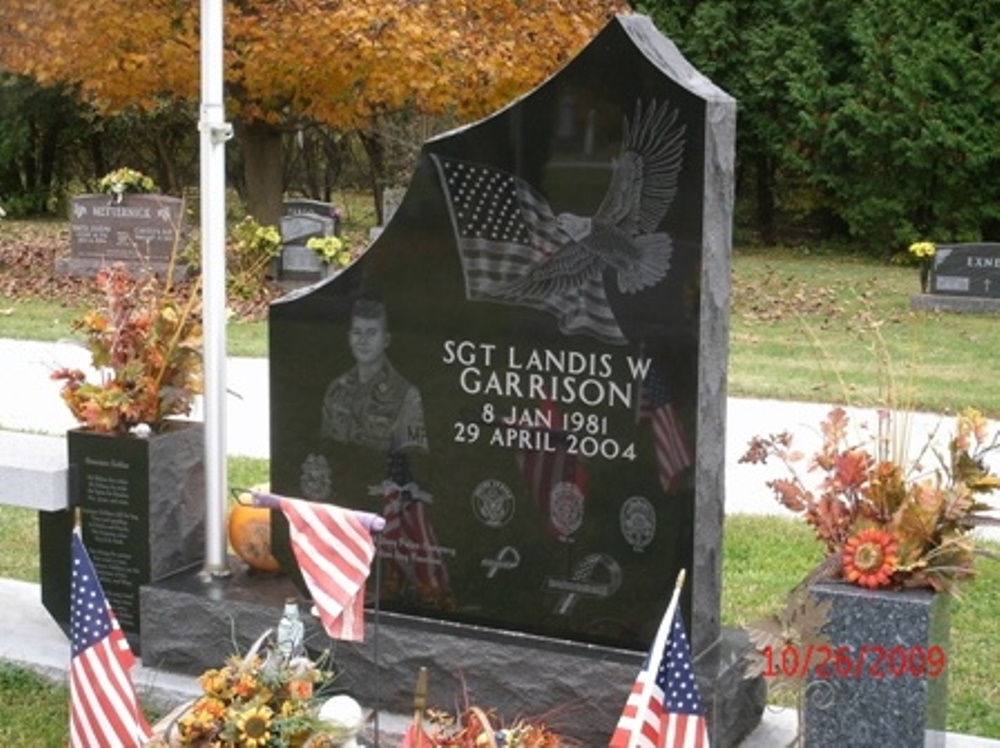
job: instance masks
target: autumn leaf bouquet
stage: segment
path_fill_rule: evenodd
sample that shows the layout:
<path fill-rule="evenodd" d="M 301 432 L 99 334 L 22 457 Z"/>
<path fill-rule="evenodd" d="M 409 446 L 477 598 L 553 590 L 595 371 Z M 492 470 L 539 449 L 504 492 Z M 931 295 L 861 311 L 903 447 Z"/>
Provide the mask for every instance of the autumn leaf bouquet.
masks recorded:
<path fill-rule="evenodd" d="M 954 433 L 944 449 L 936 447 L 933 433 L 912 460 L 903 455 L 903 439 L 894 439 L 893 413 L 880 410 L 875 433 L 863 426 L 853 430 L 845 409 L 835 406 L 820 424 L 822 445 L 810 458 L 793 448 L 793 436 L 787 432 L 752 439 L 740 463 L 765 464 L 773 458 L 789 469 L 789 477 L 767 481 L 778 502 L 807 521 L 827 551 L 826 559 L 810 576 L 810 581 L 835 577 L 870 589 L 922 587 L 957 595 L 957 584 L 973 575 L 975 557 L 991 555 L 976 545 L 972 530 L 977 526 L 1000 525 L 1000 520 L 987 514 L 992 507 L 981 499 L 1000 487 L 1000 478 L 986 465 L 987 454 L 1000 448 L 1000 435 L 990 435 L 987 418 L 970 408 L 957 415 Z"/>
<path fill-rule="evenodd" d="M 202 390 L 202 331 L 197 283 L 182 289 L 171 282 L 172 266 L 163 281 L 150 272 L 135 276 L 120 262 L 99 271 L 96 281 L 102 296 L 102 302 L 72 323 L 73 330 L 82 336 L 82 344 L 90 352 L 92 365 L 96 371 L 96 381 L 91 381 L 81 369 L 60 368 L 51 377 L 62 382 L 61 395 L 74 416 L 84 427 L 98 432 L 126 434 L 140 427 L 154 431 L 162 431 L 171 416 L 188 415 L 192 410 L 195 398 Z"/>

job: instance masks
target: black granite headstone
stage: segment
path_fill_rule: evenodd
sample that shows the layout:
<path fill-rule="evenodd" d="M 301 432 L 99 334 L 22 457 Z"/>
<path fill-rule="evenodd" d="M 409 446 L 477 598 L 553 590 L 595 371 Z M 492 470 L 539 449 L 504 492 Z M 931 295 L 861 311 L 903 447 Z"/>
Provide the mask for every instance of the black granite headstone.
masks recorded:
<path fill-rule="evenodd" d="M 107 195 L 86 195 L 73 198 L 70 216 L 71 254 L 57 262 L 56 269 L 58 273 L 73 275 L 92 275 L 108 264 L 121 261 L 137 270 L 150 270 L 161 276 L 168 270 L 172 257 L 183 248 L 186 226 L 182 200 L 171 196 L 157 195 L 129 194 L 117 200 Z M 175 273 L 185 269 L 175 265 Z"/>
<path fill-rule="evenodd" d="M 277 492 L 384 513 L 389 524 L 381 540 L 381 602 L 387 610 L 635 650 L 649 647 L 680 568 L 694 573 L 684 597 L 697 653 L 718 640 L 718 564 L 722 514 L 721 487 L 734 102 L 690 67 L 645 18 L 619 17 L 554 78 L 493 117 L 425 143 L 415 175 L 393 220 L 365 254 L 335 279 L 282 299 L 270 308 L 271 486 Z M 274 546 L 285 567 L 295 573 L 283 517 L 275 515 Z"/>
<path fill-rule="evenodd" d="M 1000 243 L 971 243 L 965 244 L 938 245 L 932 267 L 930 292 L 936 295 L 959 296 L 1000 299 Z"/>

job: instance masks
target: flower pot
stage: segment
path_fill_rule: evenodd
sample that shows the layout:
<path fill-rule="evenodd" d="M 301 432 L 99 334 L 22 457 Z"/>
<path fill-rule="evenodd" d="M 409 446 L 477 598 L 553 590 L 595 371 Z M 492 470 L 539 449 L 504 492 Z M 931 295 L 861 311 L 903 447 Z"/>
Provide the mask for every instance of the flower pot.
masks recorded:
<path fill-rule="evenodd" d="M 811 589 L 817 601 L 831 603 L 823 633 L 830 641 L 830 651 L 816 650 L 809 659 L 806 652 L 798 652 L 798 660 L 811 659 L 812 671 L 807 682 L 804 709 L 804 745 L 813 747 L 841 745 L 876 745 L 884 747 L 944 746 L 947 691 L 947 660 L 950 622 L 950 597 L 924 589 L 874 591 L 847 584 L 818 584 Z"/>

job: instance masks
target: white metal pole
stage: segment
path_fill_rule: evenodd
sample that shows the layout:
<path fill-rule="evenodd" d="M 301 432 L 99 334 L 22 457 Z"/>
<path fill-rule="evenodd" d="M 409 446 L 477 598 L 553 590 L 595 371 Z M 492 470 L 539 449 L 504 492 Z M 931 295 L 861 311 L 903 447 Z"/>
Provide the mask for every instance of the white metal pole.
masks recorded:
<path fill-rule="evenodd" d="M 203 298 L 205 459 L 206 467 L 206 524 L 205 573 L 218 576 L 229 574 L 225 529 L 227 453 L 225 434 L 226 410 L 226 314 L 225 257 L 225 143 L 232 135 L 231 125 L 225 121 L 223 99 L 223 0 L 201 0 L 201 98 L 199 129 L 200 133 L 200 195 Z"/>

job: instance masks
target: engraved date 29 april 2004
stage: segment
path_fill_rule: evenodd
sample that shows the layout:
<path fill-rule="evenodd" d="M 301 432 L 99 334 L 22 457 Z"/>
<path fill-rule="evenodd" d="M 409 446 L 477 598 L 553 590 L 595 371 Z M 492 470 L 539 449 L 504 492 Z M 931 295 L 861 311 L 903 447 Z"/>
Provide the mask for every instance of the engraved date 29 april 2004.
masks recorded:
<path fill-rule="evenodd" d="M 541 409 L 500 415 L 491 404 L 485 404 L 477 418 L 454 422 L 454 442 L 472 445 L 483 440 L 487 445 L 536 452 L 560 452 L 592 458 L 635 460 L 634 442 L 621 442 L 608 434 L 608 417 L 600 415 L 571 411 L 558 415 Z"/>

